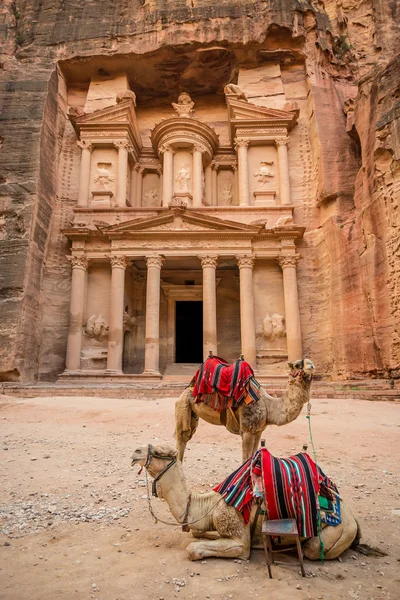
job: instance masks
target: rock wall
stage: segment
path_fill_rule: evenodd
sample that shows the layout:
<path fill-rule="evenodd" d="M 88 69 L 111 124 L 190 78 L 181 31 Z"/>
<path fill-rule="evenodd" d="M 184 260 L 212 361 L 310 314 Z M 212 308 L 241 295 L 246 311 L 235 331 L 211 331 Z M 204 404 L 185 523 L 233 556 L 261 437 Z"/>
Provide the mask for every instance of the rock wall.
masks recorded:
<path fill-rule="evenodd" d="M 66 138 L 65 91 L 57 65 L 65 69 L 82 59 L 98 60 L 99 67 L 118 57 L 157 59 L 167 87 L 183 79 L 188 87 L 198 85 L 198 58 L 188 59 L 188 52 L 217 46 L 223 54 L 232 53 L 219 76 L 235 80 L 238 64 L 254 64 L 260 58 L 282 63 L 282 83 L 289 90 L 301 74 L 289 64 L 292 57 L 304 59 L 311 135 L 310 148 L 312 168 L 307 172 L 312 194 L 296 212 L 296 220 L 308 228 L 300 250 L 304 256 L 299 268 L 299 286 L 305 354 L 312 355 L 321 373 L 334 377 L 377 375 L 400 376 L 399 157 L 399 69 L 396 29 L 400 18 L 398 2 L 371 0 L 277 0 L 245 2 L 241 0 L 107 0 L 91 3 L 71 0 L 5 1 L 0 9 L 2 43 L 0 100 L 2 113 L 0 195 L 0 379 L 33 380 L 39 376 L 52 379 L 56 374 L 48 359 L 53 350 L 46 342 L 51 337 L 58 339 L 57 351 L 61 357 L 67 324 L 60 300 L 68 295 L 69 267 L 64 257 L 67 247 L 59 228 L 67 220 L 73 201 L 64 197 L 58 159 Z M 218 60 L 209 70 L 218 69 Z"/>

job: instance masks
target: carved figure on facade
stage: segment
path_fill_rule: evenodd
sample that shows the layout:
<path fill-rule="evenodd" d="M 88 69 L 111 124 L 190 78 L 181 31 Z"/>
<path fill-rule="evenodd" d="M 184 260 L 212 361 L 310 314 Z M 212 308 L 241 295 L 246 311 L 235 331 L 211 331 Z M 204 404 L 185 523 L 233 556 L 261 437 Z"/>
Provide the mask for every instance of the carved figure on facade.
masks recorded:
<path fill-rule="evenodd" d="M 101 314 L 97 315 L 93 314 L 87 321 L 84 331 L 88 338 L 92 338 L 99 342 L 106 340 L 108 338 L 109 328 Z"/>
<path fill-rule="evenodd" d="M 124 332 L 126 331 L 131 332 L 137 325 L 137 319 L 134 317 L 129 315 L 129 313 L 125 308 L 123 315 L 123 328 Z"/>
<path fill-rule="evenodd" d="M 276 222 L 274 226 L 275 228 L 293 225 L 294 224 L 294 220 L 292 215 L 287 215 L 285 216 L 281 216 Z"/>
<path fill-rule="evenodd" d="M 97 165 L 96 173 L 94 177 L 94 182 L 103 190 L 109 190 L 110 184 L 112 184 L 115 179 L 114 175 L 111 174 L 110 169 L 112 163 L 108 162 L 107 163 L 103 162 L 99 162 Z"/>
<path fill-rule="evenodd" d="M 261 161 L 259 168 L 257 172 L 253 174 L 259 184 L 261 189 L 265 189 L 269 184 L 270 180 L 274 178 L 274 174 L 269 167 L 275 163 L 272 161 Z"/>
<path fill-rule="evenodd" d="M 248 101 L 247 95 L 241 87 L 235 84 L 231 83 L 224 87 L 224 92 L 225 96 L 233 96 L 238 99 L 241 99 L 245 101 Z"/>
<path fill-rule="evenodd" d="M 146 192 L 143 197 L 143 206 L 158 206 L 160 205 L 158 193 L 156 189 L 151 189 Z"/>
<path fill-rule="evenodd" d="M 191 118 L 194 116 L 194 109 L 193 111 L 194 103 L 189 94 L 185 92 L 183 92 L 179 95 L 177 103 L 171 103 L 174 109 L 178 116 L 178 117 L 182 117 Z"/>
<path fill-rule="evenodd" d="M 171 201 L 170 201 L 168 205 L 170 209 L 180 208 L 181 209 L 186 209 L 187 207 L 187 203 L 184 199 L 177 197 L 173 197 Z"/>
<path fill-rule="evenodd" d="M 129 90 L 124 90 L 122 91 L 121 91 L 117 94 L 116 99 L 117 104 L 125 100 L 129 99 L 133 101 L 134 106 L 136 106 L 136 95 L 133 91 Z"/>
<path fill-rule="evenodd" d="M 286 335 L 285 321 L 284 316 L 278 313 L 274 313 L 271 315 L 267 312 L 263 322 L 263 334 L 266 339 L 272 342 L 276 339 L 285 337 Z"/>
<path fill-rule="evenodd" d="M 188 165 L 184 165 L 180 170 L 177 175 L 175 181 L 177 185 L 177 191 L 180 192 L 187 193 L 190 191 L 190 187 L 191 175 L 189 170 L 188 169 Z"/>
<path fill-rule="evenodd" d="M 222 194 L 222 204 L 225 205 L 231 205 L 233 201 L 232 186 L 227 185 L 223 187 Z"/>

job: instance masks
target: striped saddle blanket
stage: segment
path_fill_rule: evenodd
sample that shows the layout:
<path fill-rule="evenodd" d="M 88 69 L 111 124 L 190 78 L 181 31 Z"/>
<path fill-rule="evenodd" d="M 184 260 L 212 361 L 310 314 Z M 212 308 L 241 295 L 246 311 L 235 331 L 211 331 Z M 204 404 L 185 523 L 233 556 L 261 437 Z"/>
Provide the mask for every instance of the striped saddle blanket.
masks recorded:
<path fill-rule="evenodd" d="M 247 405 L 254 401 L 258 401 L 260 396 L 260 384 L 255 380 L 253 370 L 249 364 L 244 360 L 240 359 L 231 364 L 218 357 L 208 357 L 206 360 L 196 372 L 190 384 L 193 389 L 192 393 L 196 400 L 196 403 L 204 402 L 216 411 L 221 412 L 229 408 L 236 409 L 243 400 Z"/>
<path fill-rule="evenodd" d="M 283 459 L 279 459 L 271 455 L 267 449 L 261 448 L 246 462 L 213 490 L 222 495 L 226 503 L 234 507 L 242 513 L 246 524 L 249 520 L 253 499 L 260 498 L 264 501 L 268 520 L 292 518 L 296 520 L 300 536 L 307 538 L 318 535 L 318 524 L 319 520 L 335 526 L 340 523 L 340 501 L 338 491 L 335 485 L 305 452 Z M 324 498 L 324 508 L 321 512 L 319 497 Z"/>

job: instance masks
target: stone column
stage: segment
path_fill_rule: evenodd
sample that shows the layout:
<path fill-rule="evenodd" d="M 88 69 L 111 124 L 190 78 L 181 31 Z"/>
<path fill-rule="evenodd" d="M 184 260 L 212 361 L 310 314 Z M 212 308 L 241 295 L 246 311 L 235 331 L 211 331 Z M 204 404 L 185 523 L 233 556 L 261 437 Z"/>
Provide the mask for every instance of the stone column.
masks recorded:
<path fill-rule="evenodd" d="M 71 261 L 72 267 L 70 310 L 70 322 L 67 342 L 66 363 L 66 371 L 75 371 L 80 370 L 80 366 L 82 339 L 83 315 L 84 309 L 87 267 L 88 264 L 86 256 L 70 256 L 66 257 Z"/>
<path fill-rule="evenodd" d="M 213 206 L 217 206 L 218 202 L 218 177 L 217 177 L 219 166 L 215 161 L 212 161 L 211 166 L 212 170 L 212 174 L 211 183 L 212 194 L 211 199 L 212 197 L 211 203 Z"/>
<path fill-rule="evenodd" d="M 212 205 L 212 173 L 211 166 L 210 164 L 206 166 L 205 171 L 205 198 L 208 205 Z"/>
<path fill-rule="evenodd" d="M 287 341 L 288 359 L 292 362 L 302 358 L 302 346 L 299 305 L 296 268 L 300 255 L 279 256 L 278 260 L 283 272 L 284 299 L 285 307 L 285 316 Z"/>
<path fill-rule="evenodd" d="M 248 255 L 236 257 L 240 272 L 240 318 L 242 355 L 244 355 L 244 359 L 256 370 L 256 346 L 255 323 L 254 301 L 253 282 L 253 272 L 254 258 Z"/>
<path fill-rule="evenodd" d="M 136 184 L 136 206 L 141 208 L 142 204 L 142 199 L 143 179 L 143 175 L 144 169 L 138 163 L 137 167 Z"/>
<path fill-rule="evenodd" d="M 209 354 L 211 350 L 215 356 L 218 354 L 217 349 L 217 327 L 216 304 L 216 276 L 217 256 L 208 256 L 200 257 L 203 273 L 203 359 L 205 360 Z"/>
<path fill-rule="evenodd" d="M 287 138 L 277 139 L 276 141 L 278 156 L 279 182 L 280 198 L 281 204 L 291 204 L 291 197 L 289 175 L 288 150 L 289 141 L 289 137 L 285 137 Z"/>
<path fill-rule="evenodd" d="M 107 371 L 118 373 L 122 373 L 123 339 L 123 323 L 124 303 L 125 281 L 125 272 L 127 264 L 125 256 L 117 256 L 115 255 L 110 257 L 111 267 L 111 286 L 110 305 L 109 328 L 108 350 L 107 363 Z"/>
<path fill-rule="evenodd" d="M 159 148 L 159 152 L 163 154 L 163 189 L 162 206 L 168 207 L 168 206 L 172 199 L 173 195 L 173 152 L 170 146 L 164 145 Z"/>
<path fill-rule="evenodd" d="M 146 309 L 145 357 L 145 363 L 144 374 L 159 376 L 159 331 L 160 309 L 160 281 L 161 269 L 163 260 L 160 255 L 146 257 L 147 269 Z"/>
<path fill-rule="evenodd" d="M 243 139 L 235 138 L 235 149 L 237 150 L 238 166 L 239 190 L 239 206 L 250 206 L 249 191 L 248 161 L 248 152 L 249 140 Z"/>
<path fill-rule="evenodd" d="M 83 140 L 76 143 L 81 149 L 81 154 L 80 175 L 78 196 L 78 200 L 77 205 L 81 207 L 87 207 L 89 199 L 90 178 L 91 164 L 91 153 L 93 148 L 92 144 Z"/>
<path fill-rule="evenodd" d="M 138 206 L 136 198 L 137 176 L 137 169 L 138 163 L 135 163 L 132 168 L 131 171 L 130 192 L 130 203 L 132 207 L 134 207 Z"/>
<path fill-rule="evenodd" d="M 193 156 L 192 171 L 193 174 L 192 185 L 193 207 L 202 207 L 202 198 L 203 194 L 202 185 L 202 175 L 203 169 L 202 158 L 202 154 L 204 150 L 201 146 L 195 144 L 192 152 Z"/>
<path fill-rule="evenodd" d="M 128 158 L 128 151 L 129 145 L 127 141 L 122 140 L 114 143 L 118 150 L 118 159 L 117 182 L 117 186 L 116 207 L 122 207 L 126 206 L 127 188 L 127 180 Z"/>

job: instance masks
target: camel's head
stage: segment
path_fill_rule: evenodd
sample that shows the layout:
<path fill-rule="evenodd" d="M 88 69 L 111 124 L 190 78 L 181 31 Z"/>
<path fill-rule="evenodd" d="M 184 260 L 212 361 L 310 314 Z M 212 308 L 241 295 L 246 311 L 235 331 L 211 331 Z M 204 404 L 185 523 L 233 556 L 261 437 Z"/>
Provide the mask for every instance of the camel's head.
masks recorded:
<path fill-rule="evenodd" d="M 133 453 L 131 459 L 131 467 L 138 465 L 146 468 L 152 477 L 156 477 L 160 473 L 172 462 L 176 462 L 177 453 L 176 449 L 168 445 L 160 445 L 154 446 L 149 444 L 147 445 L 139 446 Z"/>
<path fill-rule="evenodd" d="M 315 367 L 313 362 L 309 359 L 303 359 L 295 361 L 294 363 L 289 362 L 288 364 L 290 371 L 290 375 L 294 378 L 300 378 L 306 381 L 311 381 L 315 372 Z"/>

